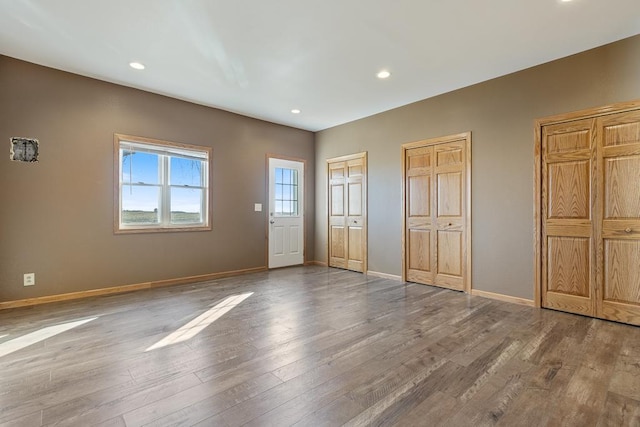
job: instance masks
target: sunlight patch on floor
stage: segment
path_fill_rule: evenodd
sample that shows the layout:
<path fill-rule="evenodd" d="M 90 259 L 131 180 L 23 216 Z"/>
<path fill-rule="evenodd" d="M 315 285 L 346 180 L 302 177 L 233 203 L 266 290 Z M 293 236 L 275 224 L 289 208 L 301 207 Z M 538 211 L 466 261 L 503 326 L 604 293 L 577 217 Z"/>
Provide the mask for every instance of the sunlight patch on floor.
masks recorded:
<path fill-rule="evenodd" d="M 202 314 L 163 339 L 145 350 L 146 352 L 188 340 L 194 337 L 208 326 L 238 305 L 253 294 L 253 292 L 246 293 L 230 296 Z"/>
<path fill-rule="evenodd" d="M 90 318 L 56 325 L 43 328 L 28 334 L 8 341 L 0 344 L 0 357 L 7 355 L 62 333 L 97 319 L 97 317 Z M 1 338 L 7 335 L 0 336 L 0 337 Z"/>

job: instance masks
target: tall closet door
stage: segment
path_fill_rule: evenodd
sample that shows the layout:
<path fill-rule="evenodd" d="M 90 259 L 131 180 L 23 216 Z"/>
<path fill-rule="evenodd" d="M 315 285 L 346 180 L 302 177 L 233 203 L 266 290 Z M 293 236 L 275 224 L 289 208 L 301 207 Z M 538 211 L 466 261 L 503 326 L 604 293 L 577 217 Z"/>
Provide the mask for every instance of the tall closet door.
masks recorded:
<path fill-rule="evenodd" d="M 329 266 L 334 267 L 343 268 L 347 268 L 347 239 L 345 203 L 346 201 L 346 192 L 345 188 L 346 180 L 345 174 L 346 170 L 346 165 L 344 161 L 328 162 L 328 204 L 329 234 L 328 238 L 329 254 Z"/>
<path fill-rule="evenodd" d="M 466 226 L 465 219 L 466 205 L 465 201 L 466 185 L 465 175 L 466 141 L 460 140 L 434 146 L 434 177 L 433 188 L 435 207 L 433 214 L 433 223 L 435 232 L 434 257 L 434 263 L 436 267 L 434 284 L 458 290 L 465 290 L 465 283 Z"/>
<path fill-rule="evenodd" d="M 602 204 L 601 208 L 602 223 L 598 253 L 600 271 L 599 278 L 599 287 L 601 291 L 598 300 L 598 316 L 607 319 L 640 325 L 640 111 L 635 111 L 600 117 L 597 121 L 598 138 L 602 176 L 599 188 Z"/>
<path fill-rule="evenodd" d="M 403 181 L 403 215 L 404 219 L 403 240 L 403 279 L 407 281 L 440 286 L 457 290 L 470 291 L 470 267 L 471 263 L 470 242 L 471 209 L 470 202 L 470 133 L 456 135 L 413 143 L 403 145 L 404 176 Z"/>
<path fill-rule="evenodd" d="M 595 315 L 595 264 L 594 225 L 592 215 L 592 203 L 596 187 L 594 121 L 588 119 L 579 121 L 548 126 L 543 129 L 542 142 L 542 180 L 543 184 L 542 201 L 543 234 L 542 245 L 542 306 L 578 314 Z"/>
<path fill-rule="evenodd" d="M 366 218 L 365 214 L 366 210 L 365 202 L 366 198 L 365 187 L 366 189 L 366 155 L 358 158 L 346 160 L 346 201 L 345 199 L 347 239 L 346 237 L 347 247 L 347 269 L 360 272 L 366 272 Z"/>
<path fill-rule="evenodd" d="M 433 154 L 433 146 L 427 146 L 407 149 L 405 153 L 405 252 L 405 281 L 429 284 L 435 284 L 435 273 L 432 267 L 432 254 L 435 250 L 435 231 L 432 219 L 433 213 L 432 204 L 434 184 L 432 186 L 434 169 L 432 164 Z"/>
<path fill-rule="evenodd" d="M 540 141 L 541 163 L 539 212 L 541 216 L 540 273 L 541 306 L 550 308 L 633 324 L 640 325 L 640 113 L 638 109 L 615 113 L 615 106 L 611 106 L 591 115 L 585 114 L 569 122 L 570 115 L 559 116 L 562 123 L 553 123 L 553 118 L 546 119 L 552 123 L 541 125 Z"/>
<path fill-rule="evenodd" d="M 352 155 L 344 156 L 328 160 L 328 171 L 329 247 L 329 266 L 347 269 L 360 272 L 367 272 L 367 221 L 366 210 L 367 158 L 365 152 Z"/>

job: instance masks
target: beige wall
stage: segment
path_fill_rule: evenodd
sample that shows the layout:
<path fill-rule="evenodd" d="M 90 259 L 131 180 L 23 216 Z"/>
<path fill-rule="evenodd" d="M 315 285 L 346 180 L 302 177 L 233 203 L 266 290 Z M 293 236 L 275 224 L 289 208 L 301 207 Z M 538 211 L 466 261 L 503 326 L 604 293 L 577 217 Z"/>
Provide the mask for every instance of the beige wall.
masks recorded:
<path fill-rule="evenodd" d="M 306 201 L 307 221 L 306 259 L 314 260 L 314 133 L 273 124 L 210 108 L 46 68 L 0 56 L 0 239 L 0 302 L 40 296 L 265 266 L 265 234 L 266 212 L 253 212 L 254 203 L 267 203 L 265 191 L 265 153 L 272 153 L 306 159 L 308 180 Z M 166 233 L 113 235 L 113 133 L 121 133 L 213 147 L 213 230 L 209 232 Z M 28 164 L 9 161 L 9 139 L 12 135 L 40 139 L 40 163 Z M 36 286 L 23 288 L 23 273 L 36 272 Z"/>
<path fill-rule="evenodd" d="M 473 288 L 525 298 L 533 297 L 533 120 L 553 114 L 640 98 L 640 35 L 613 44 L 317 133 L 314 153 L 314 134 L 46 68 L 0 56 L 0 154 L 3 140 L 6 152 L 0 156 L 0 302 L 4 301 L 256 267 L 265 266 L 265 213 L 253 213 L 253 202 L 265 203 L 265 152 L 307 159 L 307 222 L 306 259 L 326 261 L 326 158 L 364 151 L 369 152 L 369 270 L 401 275 L 401 195 L 400 144 L 465 131 L 473 132 Z M 113 235 L 112 140 L 115 132 L 213 147 L 213 232 Z M 41 161 L 35 165 L 9 162 L 9 138 L 13 136 L 35 137 L 41 140 Z M 22 273 L 36 272 L 36 287 L 22 287 Z"/>
<path fill-rule="evenodd" d="M 546 116 L 640 98 L 640 35 L 616 43 L 416 103 L 320 132 L 316 136 L 316 259 L 327 261 L 326 187 L 326 158 L 364 151 L 369 152 L 369 270 L 397 275 L 401 275 L 401 168 L 400 147 L 403 143 L 472 130 L 472 162 L 473 250 L 472 286 L 476 289 L 524 298 L 533 298 L 533 169 L 534 119 Z"/>

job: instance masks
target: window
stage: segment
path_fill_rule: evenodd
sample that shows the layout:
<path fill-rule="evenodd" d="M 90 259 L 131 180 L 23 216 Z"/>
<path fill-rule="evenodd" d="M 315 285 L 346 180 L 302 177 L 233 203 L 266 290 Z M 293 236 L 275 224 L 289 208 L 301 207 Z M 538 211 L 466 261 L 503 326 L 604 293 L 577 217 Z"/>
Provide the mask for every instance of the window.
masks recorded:
<path fill-rule="evenodd" d="M 294 169 L 275 167 L 275 208 L 274 212 L 275 216 L 298 216 L 298 171 Z"/>
<path fill-rule="evenodd" d="M 116 180 L 117 190 L 115 231 L 120 233 L 129 232 L 191 230 L 210 230 L 209 207 L 209 174 L 212 148 L 166 142 L 144 138 L 115 134 Z"/>

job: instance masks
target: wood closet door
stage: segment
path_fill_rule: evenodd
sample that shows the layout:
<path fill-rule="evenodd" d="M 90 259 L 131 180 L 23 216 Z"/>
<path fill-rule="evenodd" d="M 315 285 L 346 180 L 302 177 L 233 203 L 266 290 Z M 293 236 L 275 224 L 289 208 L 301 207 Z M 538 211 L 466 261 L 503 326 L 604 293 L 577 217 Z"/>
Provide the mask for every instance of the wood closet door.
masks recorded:
<path fill-rule="evenodd" d="M 543 128 L 542 139 L 542 244 L 541 252 L 542 262 L 542 306 L 569 312 L 595 316 L 595 275 L 594 235 L 597 224 L 592 217 L 592 204 L 596 186 L 594 120 L 587 119 L 579 121 L 547 126 Z"/>
<path fill-rule="evenodd" d="M 329 186 L 328 190 L 329 228 L 329 267 L 347 268 L 347 236 L 345 208 L 346 194 L 345 186 L 346 182 L 345 171 L 346 162 L 341 161 L 328 163 L 328 174 Z"/>
<path fill-rule="evenodd" d="M 406 150 L 405 157 L 405 225 L 406 229 L 405 236 L 405 280 L 425 284 L 435 284 L 435 275 L 432 265 L 435 242 L 435 235 L 432 206 L 433 194 L 433 146 L 415 148 Z"/>
<path fill-rule="evenodd" d="M 435 208 L 433 212 L 433 224 L 435 233 L 434 256 L 434 263 L 436 267 L 434 284 L 457 290 L 464 290 L 465 246 L 465 141 L 457 141 L 434 146 L 434 194 Z"/>
<path fill-rule="evenodd" d="M 600 293 L 598 300 L 598 316 L 607 319 L 640 325 L 640 111 L 635 111 L 605 116 L 597 119 L 598 141 L 601 158 L 599 162 L 603 176 L 600 184 L 602 224 L 598 250 L 599 272 L 598 278 Z"/>
<path fill-rule="evenodd" d="M 366 195 L 367 162 L 366 152 L 352 155 L 344 156 L 328 160 L 328 168 L 329 246 L 329 266 L 347 269 L 360 272 L 367 272 L 367 208 Z"/>
<path fill-rule="evenodd" d="M 366 198 L 365 187 L 366 169 L 365 158 L 361 157 L 346 161 L 346 191 L 347 195 L 345 205 L 346 212 L 347 242 L 347 269 L 359 272 L 365 272 L 366 250 L 366 218 L 365 216 L 366 206 L 365 202 Z"/>
<path fill-rule="evenodd" d="M 456 290 L 470 291 L 470 267 L 471 263 L 470 240 L 470 133 L 456 135 L 403 145 L 404 161 L 403 197 L 404 217 L 403 244 L 403 279 L 407 281 L 440 286 Z"/>

